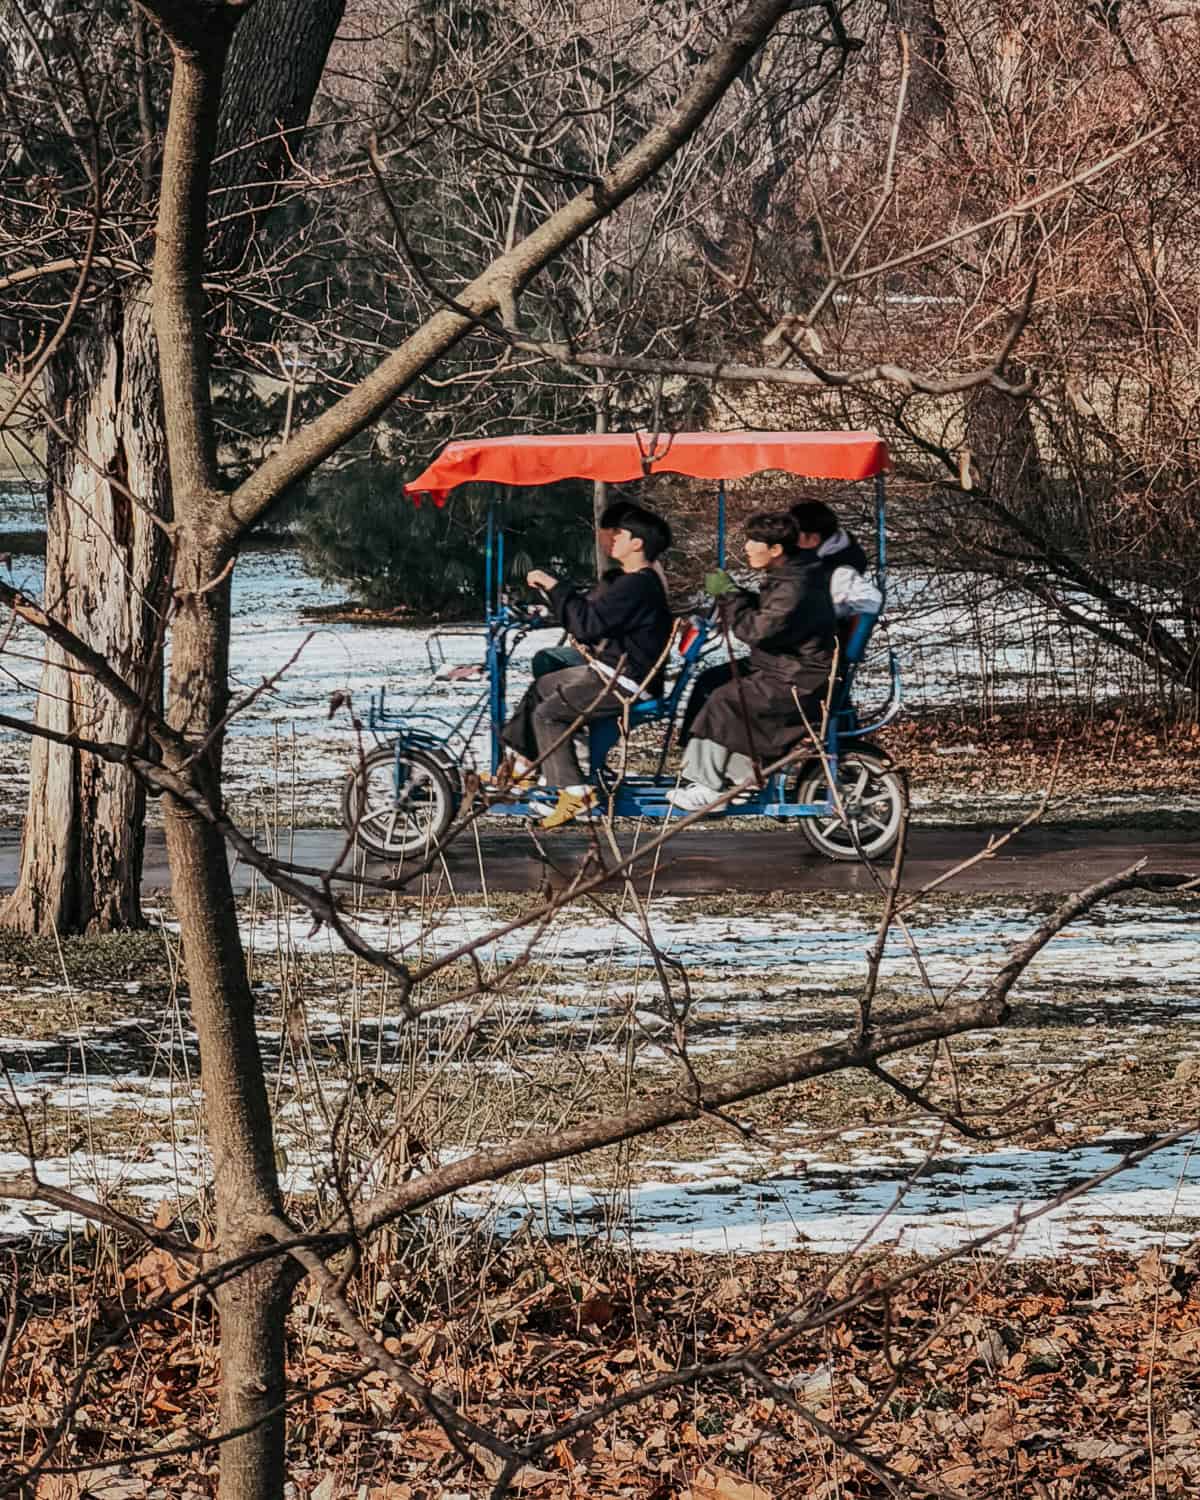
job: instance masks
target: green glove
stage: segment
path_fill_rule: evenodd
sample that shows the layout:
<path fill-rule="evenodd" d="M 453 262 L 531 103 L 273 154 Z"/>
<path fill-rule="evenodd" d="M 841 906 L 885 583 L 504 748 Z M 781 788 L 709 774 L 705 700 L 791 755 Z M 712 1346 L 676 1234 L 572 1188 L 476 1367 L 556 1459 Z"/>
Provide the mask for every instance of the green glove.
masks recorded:
<path fill-rule="evenodd" d="M 732 577 L 721 568 L 706 575 L 704 582 L 705 593 L 711 597 L 717 598 L 736 589 L 737 585 Z"/>

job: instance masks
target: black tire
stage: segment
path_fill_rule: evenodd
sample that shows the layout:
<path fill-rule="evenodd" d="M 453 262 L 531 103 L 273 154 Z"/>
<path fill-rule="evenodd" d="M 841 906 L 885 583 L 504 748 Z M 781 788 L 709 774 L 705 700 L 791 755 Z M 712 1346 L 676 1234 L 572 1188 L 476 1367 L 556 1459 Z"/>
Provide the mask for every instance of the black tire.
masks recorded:
<path fill-rule="evenodd" d="M 394 745 L 377 748 L 346 778 L 342 806 L 343 822 L 361 848 L 379 859 L 395 862 L 427 851 L 443 837 L 453 822 L 457 804 L 454 788 L 446 769 L 430 754 L 413 748 L 401 754 L 400 767 L 403 778 L 399 799 L 396 790 L 396 754 Z"/>
<path fill-rule="evenodd" d="M 904 780 L 880 755 L 851 749 L 838 757 L 838 780 L 842 810 L 831 809 L 830 816 L 799 819 L 802 833 L 815 850 L 831 860 L 879 859 L 894 847 L 907 813 L 907 794 Z M 827 800 L 828 789 L 824 764 L 817 760 L 804 767 L 796 783 L 795 800 L 808 804 Z"/>

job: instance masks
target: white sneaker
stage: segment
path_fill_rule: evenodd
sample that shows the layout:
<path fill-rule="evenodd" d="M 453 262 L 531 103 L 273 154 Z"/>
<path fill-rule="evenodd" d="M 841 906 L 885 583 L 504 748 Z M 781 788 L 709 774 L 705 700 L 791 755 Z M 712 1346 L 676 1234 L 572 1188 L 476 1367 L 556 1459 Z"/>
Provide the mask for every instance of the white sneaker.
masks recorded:
<path fill-rule="evenodd" d="M 708 806 L 722 795 L 720 790 L 711 788 L 700 783 L 693 783 L 669 792 L 666 799 L 670 806 L 685 811 L 696 811 Z"/>

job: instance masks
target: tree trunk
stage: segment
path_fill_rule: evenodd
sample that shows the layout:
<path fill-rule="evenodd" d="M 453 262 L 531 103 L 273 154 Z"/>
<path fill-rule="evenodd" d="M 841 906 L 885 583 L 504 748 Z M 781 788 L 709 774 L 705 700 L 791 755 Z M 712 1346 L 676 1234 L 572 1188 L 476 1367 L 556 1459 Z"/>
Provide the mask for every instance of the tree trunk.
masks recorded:
<path fill-rule="evenodd" d="M 47 374 L 47 404 L 66 436 L 48 430 L 48 498 L 45 600 L 49 609 L 139 685 L 153 676 L 154 703 L 161 691 L 161 664 L 155 656 L 155 609 L 167 558 L 165 540 L 143 509 L 130 503 L 111 476 L 156 514 L 169 518 L 170 502 L 156 350 L 143 286 L 102 303 L 91 326 L 69 339 Z M 0 912 L 0 923 L 28 933 L 81 933 L 139 926 L 145 798 L 130 773 L 35 739 L 32 744 L 30 785 L 17 888 Z M 229 62 L 220 122 L 223 184 L 237 183 L 238 204 L 266 208 L 275 194 L 284 156 L 278 131 L 290 131 L 288 150 L 296 152 L 345 0 L 260 0 L 240 26 Z M 50 647 L 40 683 L 37 722 L 103 739 L 125 740 L 133 726 L 130 717 Z M 216 237 L 213 263 L 234 264 L 261 223 L 243 210 Z"/>
<path fill-rule="evenodd" d="M 954 108 L 953 89 L 947 72 L 946 33 L 937 14 L 935 0 L 892 0 L 892 14 L 896 27 L 908 34 L 911 50 L 909 85 L 902 131 L 907 137 L 913 133 L 927 134 L 932 127 L 952 117 Z"/>
<path fill-rule="evenodd" d="M 1028 402 L 1010 397 L 988 386 L 982 386 L 967 395 L 966 438 L 988 491 L 1022 513 L 1035 509 L 1041 499 L 1042 477 L 1040 457 Z"/>
<path fill-rule="evenodd" d="M 159 587 L 166 556 L 165 537 L 150 515 L 168 515 L 155 344 L 144 287 L 105 302 L 92 326 L 63 357 L 52 362 L 46 380 L 47 407 L 63 431 L 49 430 L 45 607 L 108 659 L 127 680 L 159 703 L 155 650 Z M 144 791 L 130 771 L 34 737 L 31 744 L 30 798 L 22 837 L 19 884 L 2 911 L 3 923 L 29 933 L 82 933 L 141 925 L 140 884 L 143 851 Z M 48 647 L 35 716 L 46 726 L 103 740 L 128 741 L 136 732 L 133 716 L 54 646 Z"/>
<path fill-rule="evenodd" d="M 272 1119 L 233 890 L 222 836 L 188 808 L 167 797 L 164 802 L 167 849 L 185 954 L 192 1013 L 199 1043 L 207 1142 L 212 1155 L 217 1231 L 213 1263 L 242 1256 L 271 1240 L 263 1220 L 281 1215 Z M 285 1398 L 285 1319 L 299 1269 L 278 1256 L 244 1272 L 217 1290 L 221 1362 L 220 1431 L 252 1429 L 221 1446 L 219 1500 L 277 1500 L 283 1493 L 285 1419 L 277 1409 Z M 222 736 L 214 732 L 228 705 L 229 581 L 206 593 L 193 592 L 221 572 L 226 559 L 195 543 L 194 534 L 182 539 L 178 579 L 184 591 L 175 622 L 167 697 L 169 722 L 194 744 L 210 740 L 202 760 L 181 774 L 191 777 L 220 806 Z"/>
<path fill-rule="evenodd" d="M 217 1226 L 213 1263 L 227 1261 L 252 1251 L 270 1240 L 261 1221 L 281 1214 L 269 1104 L 255 1026 L 253 1002 L 239 938 L 236 910 L 222 838 L 189 811 L 168 803 L 164 811 L 175 898 L 186 950 L 192 1010 L 199 1041 L 207 1141 L 212 1154 Z M 219 1448 L 219 1500 L 279 1500 L 284 1486 L 284 1419 L 286 1317 L 298 1269 L 277 1256 L 247 1270 L 219 1288 L 215 1298 L 220 1321 L 221 1380 L 218 1431 L 246 1431 Z"/>

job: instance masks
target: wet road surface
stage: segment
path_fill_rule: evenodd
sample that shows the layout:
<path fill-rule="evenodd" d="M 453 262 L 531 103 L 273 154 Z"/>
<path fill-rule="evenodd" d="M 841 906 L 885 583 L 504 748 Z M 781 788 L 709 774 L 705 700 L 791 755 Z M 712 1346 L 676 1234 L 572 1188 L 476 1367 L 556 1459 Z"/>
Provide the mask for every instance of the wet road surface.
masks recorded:
<path fill-rule="evenodd" d="M 1200 840 L 1192 833 L 1138 829 L 1096 830 L 1036 825 L 1017 836 L 991 857 L 963 869 L 947 882 L 946 889 L 978 893 L 1059 892 L 1081 888 L 1145 858 L 1150 871 L 1167 875 L 1200 874 Z M 741 830 L 722 825 L 684 830 L 640 867 L 639 885 L 651 880 L 658 893 L 707 893 L 734 890 L 858 891 L 875 889 L 871 874 L 859 865 L 834 863 L 812 852 L 797 829 Z M 541 837 L 541 848 L 523 831 L 482 831 L 477 848 L 470 832 L 448 851 L 441 876 L 462 892 L 482 889 L 481 866 L 488 890 L 515 892 L 558 886 L 578 870 L 590 844 L 585 832 L 567 831 Z M 988 837 L 977 829 L 917 827 L 911 829 L 903 885 L 917 888 L 979 853 Z M 344 835 L 336 829 L 298 830 L 279 854 L 300 864 L 327 868 L 344 849 Z M 170 888 L 161 831 L 150 829 L 143 884 L 148 891 Z M 16 880 L 19 829 L 0 829 L 0 889 L 10 889 Z M 636 848 L 635 831 L 618 826 L 617 837 L 623 855 Z M 254 873 L 241 862 L 234 863 L 236 888 L 246 890 Z M 369 874 L 390 875 L 390 867 L 368 861 Z M 654 838 L 653 830 L 639 834 L 642 846 Z M 606 865 L 615 862 L 611 851 L 604 852 Z M 886 876 L 889 860 L 877 868 Z"/>

